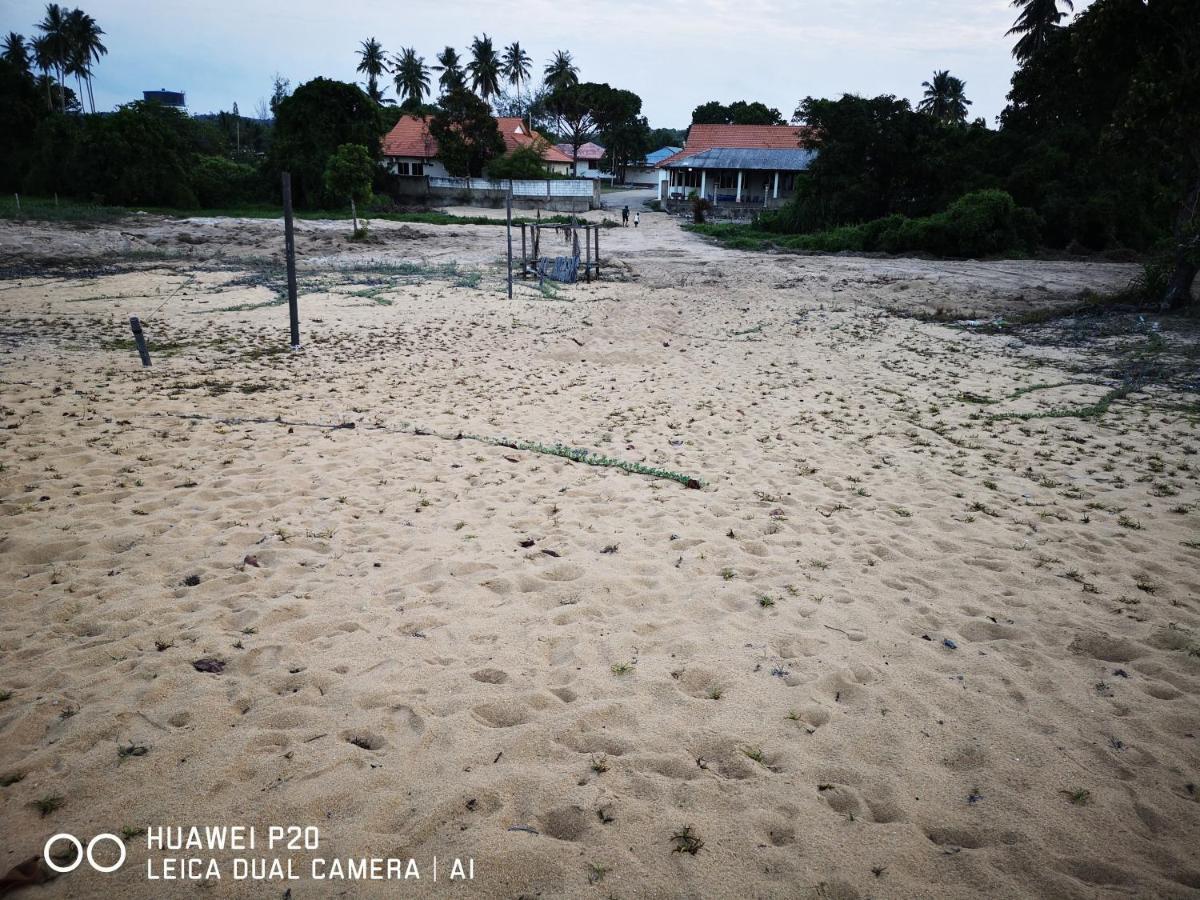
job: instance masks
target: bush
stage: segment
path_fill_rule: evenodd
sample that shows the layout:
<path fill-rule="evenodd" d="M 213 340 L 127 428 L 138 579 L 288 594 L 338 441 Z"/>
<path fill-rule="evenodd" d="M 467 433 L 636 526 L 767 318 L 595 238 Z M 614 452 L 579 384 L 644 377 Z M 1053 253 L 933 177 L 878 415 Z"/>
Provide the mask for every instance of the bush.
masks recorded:
<path fill-rule="evenodd" d="M 488 177 L 495 180 L 513 179 L 538 180 L 548 178 L 549 174 L 538 148 L 533 147 L 518 147 L 512 151 L 494 158 L 487 163 L 485 171 Z"/>
<path fill-rule="evenodd" d="M 193 190 L 201 207 L 214 208 L 228 206 L 261 198 L 263 193 L 257 168 L 248 164 L 238 163 L 223 157 L 209 156 L 199 156 L 192 168 L 191 174 Z"/>
<path fill-rule="evenodd" d="M 910 218 L 895 214 L 858 225 L 844 226 L 808 234 L 780 235 L 771 231 L 776 222 L 765 215 L 755 228 L 729 225 L 712 225 L 693 227 L 697 231 L 719 238 L 730 246 L 757 250 L 770 245 L 788 249 L 824 252 L 881 252 L 893 254 L 919 252 L 945 257 L 974 257 L 1029 253 L 1038 245 L 1041 221 L 1031 209 L 1017 206 L 1010 195 L 1002 191 L 986 190 L 967 194 L 950 204 L 946 210 L 926 217 Z"/>

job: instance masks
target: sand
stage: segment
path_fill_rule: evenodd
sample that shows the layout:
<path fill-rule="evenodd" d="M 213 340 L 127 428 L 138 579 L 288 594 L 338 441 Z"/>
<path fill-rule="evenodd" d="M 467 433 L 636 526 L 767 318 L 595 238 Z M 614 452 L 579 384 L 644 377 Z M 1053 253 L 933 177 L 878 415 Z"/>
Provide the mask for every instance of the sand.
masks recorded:
<path fill-rule="evenodd" d="M 952 327 L 915 316 L 950 311 L 986 320 L 1074 303 L 1080 291 L 1121 287 L 1134 266 L 1070 261 L 950 262 L 740 253 L 714 246 L 647 212 L 640 227 L 603 232 L 604 281 L 502 295 L 502 232 L 492 226 L 373 225 L 376 243 L 350 244 L 347 223 L 299 222 L 303 351 L 288 354 L 276 221 L 141 219 L 85 228 L 0 224 L 3 422 L 0 450 L 0 752 L 1 871 L 39 853 L 47 837 L 173 824 L 317 825 L 321 851 L 292 854 L 303 872 L 314 856 L 472 857 L 474 881 L 382 883 L 148 882 L 145 836 L 130 835 L 126 866 L 106 876 L 81 868 L 26 896 L 329 896 L 902 898 L 1200 896 L 1200 491 L 1193 335 L 1151 320 L 1071 333 Z M 568 445 L 695 478 L 702 488 L 469 438 Z M 1184 377 L 1129 386 L 1128 366 L 1150 354 L 1183 363 Z M 142 371 L 128 338 L 127 317 L 143 316 L 155 366 Z M 1102 415 L 1029 417 L 1107 399 Z M 703 842 L 697 853 L 677 852 L 683 828 Z M 200 658 L 223 662 L 222 673 L 196 671 Z"/>

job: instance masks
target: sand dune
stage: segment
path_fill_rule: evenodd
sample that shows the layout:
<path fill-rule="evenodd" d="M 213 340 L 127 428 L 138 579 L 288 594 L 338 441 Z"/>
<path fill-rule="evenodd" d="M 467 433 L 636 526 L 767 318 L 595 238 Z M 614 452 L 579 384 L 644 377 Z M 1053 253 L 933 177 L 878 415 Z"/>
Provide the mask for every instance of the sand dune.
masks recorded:
<path fill-rule="evenodd" d="M 319 825 L 324 856 L 474 857 L 473 883 L 404 883 L 411 896 L 548 897 L 1200 897 L 1200 591 L 1195 397 L 1170 384 L 1129 391 L 1098 417 L 1028 417 L 1104 400 L 1123 377 L 1105 366 L 1147 335 L 1079 348 L 947 327 L 897 313 L 952 309 L 984 318 L 1041 308 L 1127 281 L 1131 266 L 1040 261 L 966 262 L 753 255 L 715 248 L 654 213 L 638 228 L 604 232 L 612 279 L 503 297 L 500 230 L 485 226 L 375 226 L 379 244 L 349 244 L 345 223 L 299 223 L 304 351 L 287 354 L 277 222 L 154 219 L 84 230 L 0 224 L 4 431 L 0 431 L 0 764 L 4 870 L 39 852 L 47 836 L 171 824 Z M 78 870 L 27 896 L 203 896 L 202 886 L 147 882 L 145 838 L 130 836 L 128 865 L 112 876 Z M 696 478 L 702 489 L 471 438 L 572 446 Z M 224 882 L 213 896 L 396 896 L 396 885 Z M 156 364 L 143 372 L 128 340 L 127 316 L 143 316 Z M 1178 353 L 1194 353 L 1194 337 L 1152 332 Z M 704 846 L 677 853 L 685 826 Z M 196 671 L 199 658 L 223 662 L 222 673 Z M 32 803 L 53 796 L 62 804 L 44 816 Z M 94 257 L 83 274 L 64 261 Z"/>

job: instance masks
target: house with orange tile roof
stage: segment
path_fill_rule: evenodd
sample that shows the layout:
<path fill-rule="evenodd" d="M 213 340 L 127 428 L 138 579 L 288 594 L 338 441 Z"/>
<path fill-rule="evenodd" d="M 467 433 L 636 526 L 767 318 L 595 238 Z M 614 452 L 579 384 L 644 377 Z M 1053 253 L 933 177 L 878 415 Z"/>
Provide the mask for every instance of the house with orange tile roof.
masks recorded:
<path fill-rule="evenodd" d="M 686 202 L 693 193 L 710 201 L 717 207 L 740 209 L 772 208 L 781 205 L 794 195 L 797 181 L 810 166 L 817 153 L 800 146 L 802 128 L 793 125 L 769 126 L 709 124 L 691 126 L 683 149 L 657 162 L 659 197 L 671 207 L 671 201 Z"/>
<path fill-rule="evenodd" d="M 568 158 L 575 160 L 574 174 L 578 177 L 611 179 L 613 175 L 601 171 L 601 163 L 605 154 L 605 148 L 593 142 L 589 141 L 579 146 L 577 155 L 573 153 L 573 146 L 569 143 L 558 143 L 553 146 Z"/>
<path fill-rule="evenodd" d="M 385 164 L 392 174 L 400 176 L 424 176 L 445 177 L 449 174 L 439 159 L 437 142 L 430 132 L 426 118 L 403 114 L 382 140 L 382 154 Z M 543 136 L 529 129 L 520 117 L 497 117 L 496 121 L 507 152 L 524 147 L 539 147 L 545 165 L 552 174 L 567 175 L 571 173 L 572 159 L 555 147 Z"/>

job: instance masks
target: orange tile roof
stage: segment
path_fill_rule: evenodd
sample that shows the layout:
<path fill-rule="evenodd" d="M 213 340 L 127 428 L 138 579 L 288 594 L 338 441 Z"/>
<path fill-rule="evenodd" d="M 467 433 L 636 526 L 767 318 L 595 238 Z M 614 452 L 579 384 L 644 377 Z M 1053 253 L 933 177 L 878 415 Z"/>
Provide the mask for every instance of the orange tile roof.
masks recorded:
<path fill-rule="evenodd" d="M 436 158 L 438 151 L 437 142 L 429 132 L 427 120 L 411 115 L 403 115 L 382 140 L 383 156 L 410 157 L 429 159 Z M 555 163 L 571 163 L 571 158 L 557 149 L 536 132 L 531 136 L 520 117 L 496 117 L 497 125 L 505 144 L 506 152 L 532 145 L 538 137 L 546 144 L 542 155 L 543 161 Z"/>
<path fill-rule="evenodd" d="M 552 145 L 541 135 L 536 132 L 530 132 L 526 126 L 523 119 L 519 117 L 496 117 L 497 125 L 505 142 L 506 152 L 510 152 L 520 147 L 526 147 L 532 145 L 535 140 L 539 139 L 546 144 L 542 154 L 543 160 L 547 162 L 572 163 L 571 157 Z"/>
<path fill-rule="evenodd" d="M 683 150 L 659 162 L 657 168 L 709 149 L 798 149 L 802 127 L 793 125 L 767 126 L 747 125 L 697 124 L 691 126 Z"/>
<path fill-rule="evenodd" d="M 429 132 L 426 120 L 412 115 L 402 115 L 393 128 L 383 137 L 382 150 L 384 156 L 428 158 L 436 157 L 438 150 L 437 142 Z"/>

